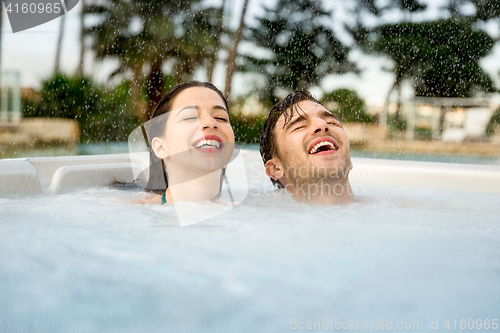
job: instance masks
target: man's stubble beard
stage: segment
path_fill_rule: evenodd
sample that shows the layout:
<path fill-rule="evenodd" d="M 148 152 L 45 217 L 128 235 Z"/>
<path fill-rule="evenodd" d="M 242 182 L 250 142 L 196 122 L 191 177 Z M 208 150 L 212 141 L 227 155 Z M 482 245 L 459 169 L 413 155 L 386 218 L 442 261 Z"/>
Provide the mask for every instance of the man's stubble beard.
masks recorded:
<path fill-rule="evenodd" d="M 284 155 L 282 161 L 283 166 L 285 170 L 285 174 L 289 181 L 289 184 L 299 191 L 313 188 L 316 195 L 328 195 L 335 194 L 339 195 L 343 191 L 343 187 L 348 187 L 349 183 L 348 178 L 351 166 L 351 161 L 350 156 L 342 158 L 342 164 L 339 166 L 333 166 L 329 167 L 323 166 L 318 166 L 313 164 L 308 160 L 306 161 L 306 165 L 295 165 L 290 161 L 294 159 Z M 312 193 L 304 193 L 308 196 Z"/>

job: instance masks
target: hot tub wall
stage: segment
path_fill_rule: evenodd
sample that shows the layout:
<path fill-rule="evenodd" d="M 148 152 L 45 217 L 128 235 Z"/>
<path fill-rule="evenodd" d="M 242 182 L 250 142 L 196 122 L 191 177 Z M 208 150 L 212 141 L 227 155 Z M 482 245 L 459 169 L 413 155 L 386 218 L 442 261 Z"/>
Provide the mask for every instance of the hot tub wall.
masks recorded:
<path fill-rule="evenodd" d="M 99 186 L 107 186 L 113 182 L 131 183 L 148 167 L 148 153 L 131 154 L 122 154 L 82 156 L 52 157 L 0 160 L 0 196 L 7 196 L 21 194 L 56 194 L 66 192 L 78 188 L 87 188 Z M 486 165 L 478 165 L 388 160 L 360 158 L 352 158 L 354 167 L 350 175 L 350 179 L 353 184 L 411 187 L 419 187 L 469 192 L 500 193 L 500 166 Z M 251 165 L 257 164 L 259 168 L 247 168 L 247 179 L 267 179 L 259 153 L 251 150 L 240 150 L 245 162 Z"/>

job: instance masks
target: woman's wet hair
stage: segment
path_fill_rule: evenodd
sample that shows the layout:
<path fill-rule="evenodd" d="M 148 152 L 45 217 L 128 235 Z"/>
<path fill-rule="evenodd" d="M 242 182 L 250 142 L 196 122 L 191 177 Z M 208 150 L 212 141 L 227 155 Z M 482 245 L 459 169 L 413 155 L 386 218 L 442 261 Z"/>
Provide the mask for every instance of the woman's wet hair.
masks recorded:
<path fill-rule="evenodd" d="M 260 136 L 260 152 L 264 165 L 275 156 L 278 156 L 277 146 L 274 129 L 281 115 L 284 115 L 284 126 L 290 122 L 295 114 L 301 114 L 301 110 L 297 103 L 304 101 L 311 101 L 321 105 L 321 103 L 315 98 L 312 95 L 309 91 L 302 89 L 289 94 L 280 102 L 273 106 L 263 126 Z M 271 179 L 272 183 L 279 188 L 283 188 L 283 185 L 277 180 Z"/>
<path fill-rule="evenodd" d="M 227 111 L 229 110 L 227 101 L 222 92 L 215 86 L 209 82 L 191 81 L 187 81 L 179 84 L 170 89 L 162 98 L 155 108 L 151 118 L 148 122 L 148 126 L 143 126 L 144 135 L 148 138 L 150 163 L 149 172 L 149 177 L 148 182 L 144 190 L 149 192 L 153 192 L 159 194 L 164 194 L 168 186 L 168 177 L 163 159 L 158 158 L 151 147 L 151 143 L 154 138 L 163 136 L 165 132 L 167 116 L 159 117 L 171 111 L 172 111 L 172 106 L 177 95 L 188 88 L 197 87 L 201 87 L 210 89 L 214 91 L 220 96 L 223 101 Z M 221 178 L 221 185 L 222 183 L 222 177 Z"/>

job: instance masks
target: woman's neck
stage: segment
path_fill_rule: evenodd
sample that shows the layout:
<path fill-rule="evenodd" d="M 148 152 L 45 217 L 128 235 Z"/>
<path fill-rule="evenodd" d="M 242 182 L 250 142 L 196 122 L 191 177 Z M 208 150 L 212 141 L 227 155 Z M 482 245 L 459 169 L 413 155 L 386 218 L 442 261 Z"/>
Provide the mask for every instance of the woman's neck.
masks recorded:
<path fill-rule="evenodd" d="M 196 177 L 192 177 L 188 178 L 184 177 L 179 177 L 178 173 L 169 171 L 168 174 L 169 182 L 169 186 L 166 191 L 166 199 L 168 202 L 185 201 L 207 201 L 216 198 L 219 194 L 220 179 L 221 175 L 221 170 L 217 170 L 208 174 L 204 173 Z"/>

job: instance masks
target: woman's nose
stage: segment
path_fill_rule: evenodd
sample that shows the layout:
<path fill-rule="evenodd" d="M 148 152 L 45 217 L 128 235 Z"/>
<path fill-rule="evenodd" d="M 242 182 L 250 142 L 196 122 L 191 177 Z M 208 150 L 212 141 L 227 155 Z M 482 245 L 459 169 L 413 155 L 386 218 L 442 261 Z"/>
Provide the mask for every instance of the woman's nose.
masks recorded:
<path fill-rule="evenodd" d="M 200 125 L 203 130 L 208 129 L 218 129 L 218 124 L 216 120 L 213 117 L 209 116 L 204 116 L 206 117 L 201 117 L 200 121 Z"/>

